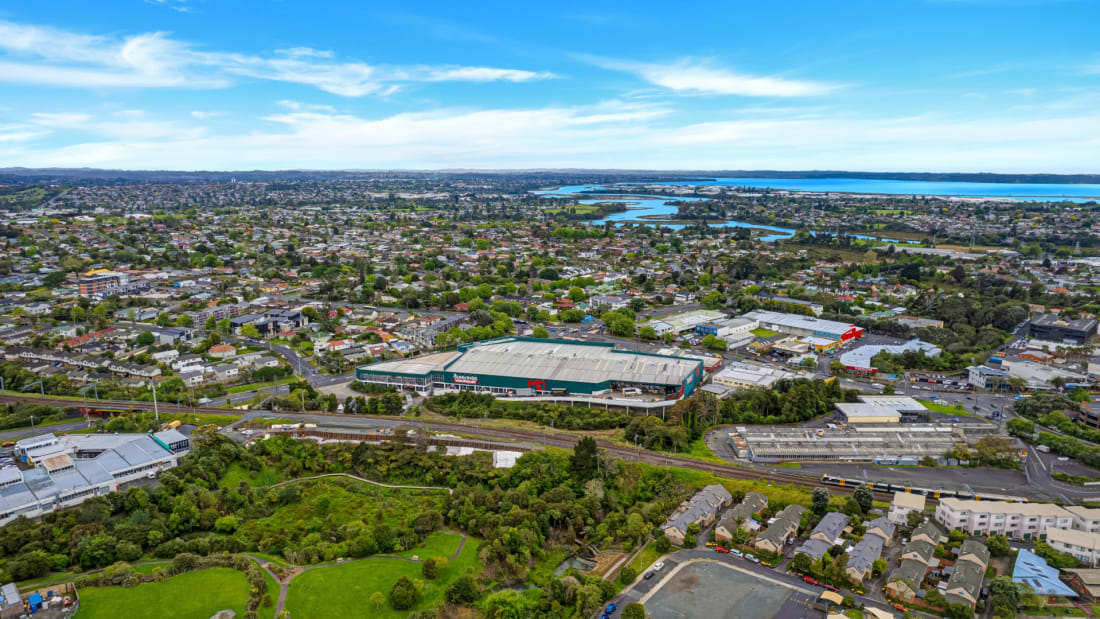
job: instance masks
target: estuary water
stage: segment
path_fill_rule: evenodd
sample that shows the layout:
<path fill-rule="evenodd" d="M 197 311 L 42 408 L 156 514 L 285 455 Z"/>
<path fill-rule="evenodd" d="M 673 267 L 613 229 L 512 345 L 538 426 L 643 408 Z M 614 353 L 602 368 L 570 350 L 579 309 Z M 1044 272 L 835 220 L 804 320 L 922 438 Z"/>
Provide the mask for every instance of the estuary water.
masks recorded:
<path fill-rule="evenodd" d="M 835 192 L 896 195 L 1009 198 L 1025 201 L 1053 201 L 1064 200 L 1081 202 L 1100 197 L 1100 184 L 1028 184 L 922 181 L 847 178 L 793 179 L 769 178 L 713 178 L 692 180 L 626 184 L 699 185 L 765 188 L 815 192 Z M 677 214 L 676 207 L 665 202 L 674 201 L 694 201 L 704 199 L 684 196 L 668 197 L 637 194 L 626 194 L 610 189 L 608 196 L 595 199 L 577 199 L 579 204 L 593 204 L 603 202 L 626 203 L 629 210 L 586 222 L 595 225 L 611 222 L 617 224 L 627 221 L 648 221 L 641 216 L 662 216 L 672 220 Z M 774 233 L 760 236 L 759 240 L 767 242 L 788 238 L 796 233 L 794 229 L 730 220 L 720 224 L 711 224 L 721 227 L 743 227 L 767 230 Z M 608 189 L 601 185 L 572 185 L 550 190 L 534 191 L 537 196 L 580 194 Z M 673 229 L 682 229 L 684 225 L 663 223 L 659 219 L 648 222 Z M 900 242 L 894 239 L 879 238 L 888 242 Z M 852 235 L 858 238 L 872 238 L 861 235 Z"/>

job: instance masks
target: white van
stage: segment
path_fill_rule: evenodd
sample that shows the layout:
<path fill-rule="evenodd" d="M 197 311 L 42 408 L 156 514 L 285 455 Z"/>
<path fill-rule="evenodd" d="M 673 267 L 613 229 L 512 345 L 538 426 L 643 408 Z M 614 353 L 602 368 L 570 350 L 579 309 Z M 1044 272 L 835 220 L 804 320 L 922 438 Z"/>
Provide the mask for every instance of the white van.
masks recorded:
<path fill-rule="evenodd" d="M 637 396 L 642 394 L 641 390 L 637 388 L 626 388 L 622 390 L 623 396 Z"/>

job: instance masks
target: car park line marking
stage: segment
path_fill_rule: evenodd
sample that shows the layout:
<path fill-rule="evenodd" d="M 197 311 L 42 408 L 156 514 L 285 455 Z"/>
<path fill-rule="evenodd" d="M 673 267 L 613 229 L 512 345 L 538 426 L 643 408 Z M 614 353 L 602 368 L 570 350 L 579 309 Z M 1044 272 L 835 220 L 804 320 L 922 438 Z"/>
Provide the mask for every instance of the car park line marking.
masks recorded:
<path fill-rule="evenodd" d="M 813 591 L 749 570 L 725 562 L 708 559 L 689 559 L 677 565 L 661 579 L 646 593 L 642 597 L 639 601 L 644 604 L 654 595 L 673 577 L 684 567 L 698 563 L 709 563 L 719 565 L 735 571 L 738 571 L 773 584 L 784 587 L 800 593 L 808 593 L 812 595 Z"/>

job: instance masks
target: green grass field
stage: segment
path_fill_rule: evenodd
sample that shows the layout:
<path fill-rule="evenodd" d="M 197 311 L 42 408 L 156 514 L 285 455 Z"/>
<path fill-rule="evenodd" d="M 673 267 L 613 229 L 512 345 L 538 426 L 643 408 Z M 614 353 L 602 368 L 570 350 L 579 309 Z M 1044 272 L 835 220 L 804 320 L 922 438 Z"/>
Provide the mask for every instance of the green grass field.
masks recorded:
<path fill-rule="evenodd" d="M 779 334 L 779 332 L 772 330 L 764 328 L 758 328 L 750 331 L 755 337 L 771 337 Z"/>
<path fill-rule="evenodd" d="M 262 570 L 267 587 L 267 591 L 266 596 L 270 597 L 271 605 L 269 608 L 265 608 L 261 605 L 257 610 L 260 617 L 264 619 L 275 619 L 275 611 L 280 592 L 280 584 L 266 571 Z"/>
<path fill-rule="evenodd" d="M 297 379 L 293 376 L 289 377 L 285 377 L 279 380 L 241 385 L 239 385 L 227 388 L 226 391 L 233 394 L 248 391 L 268 388 L 293 382 Z"/>
<path fill-rule="evenodd" d="M 461 535 L 437 531 L 428 535 L 418 547 L 397 553 L 397 556 L 410 558 L 415 556 L 422 560 L 432 557 L 441 556 L 448 559 L 457 552 L 461 541 Z"/>
<path fill-rule="evenodd" d="M 714 454 L 712 450 L 707 446 L 704 439 L 701 437 L 689 443 L 686 451 L 678 454 L 699 460 L 720 463 L 726 463 L 721 458 Z"/>
<path fill-rule="evenodd" d="M 161 619 L 177 617 L 183 619 L 206 618 L 220 610 L 233 609 L 239 618 L 244 614 L 249 591 L 247 579 L 243 573 L 227 568 L 213 568 L 178 575 L 159 583 L 147 583 L 128 589 L 119 587 L 87 588 L 80 590 L 80 610 L 77 616 L 81 619 L 114 619 L 120 617 L 131 619 Z M 305 617 L 318 615 L 301 614 L 296 616 Z"/>
<path fill-rule="evenodd" d="M 658 559 L 662 555 L 655 549 L 656 541 L 650 541 L 638 556 L 631 562 L 630 566 L 635 569 L 639 575 L 643 572 Z"/>
<path fill-rule="evenodd" d="M 396 581 L 403 575 L 411 579 L 421 579 L 421 564 L 397 559 L 371 558 L 306 572 L 291 581 L 286 602 L 291 617 L 323 617 L 338 614 L 344 618 L 363 617 L 403 617 L 408 613 L 393 609 L 389 601 L 389 593 Z M 461 554 L 444 569 L 436 581 L 425 581 L 420 601 L 414 609 L 423 610 L 441 605 L 446 585 L 466 573 L 477 574 L 480 570 L 477 559 L 478 540 L 468 538 Z M 368 600 L 375 591 L 386 595 L 387 601 L 378 609 Z"/>
<path fill-rule="evenodd" d="M 239 462 L 234 462 L 229 468 L 219 483 L 224 488 L 235 487 L 239 485 L 242 481 L 251 486 L 268 486 L 282 481 L 282 477 L 279 472 L 268 467 L 263 467 L 253 478 L 252 471 L 246 468 Z"/>
<path fill-rule="evenodd" d="M 956 416 L 973 416 L 972 413 L 967 411 L 961 407 L 956 405 L 951 405 L 939 403 L 929 400 L 917 400 L 932 412 Z"/>

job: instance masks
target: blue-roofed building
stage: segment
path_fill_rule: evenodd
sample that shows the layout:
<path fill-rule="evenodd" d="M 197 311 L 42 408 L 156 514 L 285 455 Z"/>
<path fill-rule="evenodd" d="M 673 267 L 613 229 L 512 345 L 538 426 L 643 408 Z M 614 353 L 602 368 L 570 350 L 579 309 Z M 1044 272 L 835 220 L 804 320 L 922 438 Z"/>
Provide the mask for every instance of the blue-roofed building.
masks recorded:
<path fill-rule="evenodd" d="M 1012 576 L 1013 582 L 1027 586 L 1035 593 L 1042 596 L 1064 598 L 1075 601 L 1079 594 L 1059 578 L 1059 570 L 1048 565 L 1045 559 L 1025 549 L 1021 549 L 1017 556 Z"/>
<path fill-rule="evenodd" d="M 173 430 L 156 434 L 107 434 L 48 436 L 28 439 L 17 444 L 17 449 L 34 468 L 24 471 L 6 468 L 0 476 L 0 527 L 21 515 L 33 518 L 60 508 L 71 507 L 92 496 L 101 496 L 117 490 L 120 485 L 175 467 L 190 447 L 187 437 Z"/>

